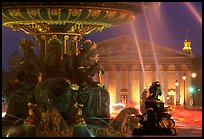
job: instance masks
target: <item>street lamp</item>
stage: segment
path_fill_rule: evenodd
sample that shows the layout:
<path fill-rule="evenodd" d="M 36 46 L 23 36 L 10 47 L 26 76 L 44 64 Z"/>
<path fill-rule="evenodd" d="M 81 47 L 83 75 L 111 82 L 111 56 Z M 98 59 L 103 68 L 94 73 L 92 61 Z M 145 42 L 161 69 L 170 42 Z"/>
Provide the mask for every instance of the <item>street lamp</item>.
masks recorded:
<path fill-rule="evenodd" d="M 191 90 L 191 94 L 190 101 L 191 99 L 191 104 L 192 106 L 194 102 L 193 102 L 195 98 L 196 92 L 195 85 L 193 85 Z M 196 73 L 194 71 L 191 75 L 193 79 L 196 77 Z M 194 80 L 192 83 L 193 84 L 195 84 Z"/>
<path fill-rule="evenodd" d="M 178 91 L 177 92 L 177 87 L 179 84 L 177 81 L 177 79 L 175 83 L 176 89 L 176 95 Z M 180 102 L 180 92 L 178 95 L 179 100 L 178 98 L 177 103 L 178 105 Z"/>
<path fill-rule="evenodd" d="M 180 84 L 177 82 L 177 79 L 175 84 L 177 88 L 178 85 Z"/>
<path fill-rule="evenodd" d="M 186 77 L 185 72 L 182 77 L 182 78 L 184 81 L 184 108 L 185 106 L 185 83 Z"/>
<path fill-rule="evenodd" d="M 194 78 L 196 77 L 196 73 L 192 73 L 191 75 L 193 79 Z"/>

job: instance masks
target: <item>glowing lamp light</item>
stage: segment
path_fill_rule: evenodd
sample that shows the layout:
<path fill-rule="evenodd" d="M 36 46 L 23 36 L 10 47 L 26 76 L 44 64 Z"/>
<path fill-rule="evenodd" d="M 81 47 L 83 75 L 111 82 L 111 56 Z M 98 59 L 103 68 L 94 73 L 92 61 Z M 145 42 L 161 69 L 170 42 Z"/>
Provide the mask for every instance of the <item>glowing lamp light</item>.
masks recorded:
<path fill-rule="evenodd" d="M 190 93 L 193 93 L 194 92 L 194 88 L 192 87 L 190 87 L 189 90 Z"/>
<path fill-rule="evenodd" d="M 183 80 L 186 80 L 186 76 L 184 72 L 184 75 L 182 77 Z"/>
<path fill-rule="evenodd" d="M 178 86 L 179 84 L 177 81 L 177 79 L 175 85 Z"/>
<path fill-rule="evenodd" d="M 6 112 L 2 112 L 2 119 L 6 114 Z"/>
<path fill-rule="evenodd" d="M 194 78 L 196 77 L 196 73 L 192 73 L 191 75 L 193 79 Z"/>

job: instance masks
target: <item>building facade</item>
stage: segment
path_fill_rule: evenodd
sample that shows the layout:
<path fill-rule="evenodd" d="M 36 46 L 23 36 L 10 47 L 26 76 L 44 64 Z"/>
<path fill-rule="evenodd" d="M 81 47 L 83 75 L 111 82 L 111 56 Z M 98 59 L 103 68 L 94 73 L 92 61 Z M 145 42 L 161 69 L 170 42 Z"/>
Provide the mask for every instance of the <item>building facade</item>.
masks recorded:
<path fill-rule="evenodd" d="M 122 35 L 103 41 L 97 43 L 97 49 L 100 55 L 99 60 L 100 65 L 104 71 L 104 74 L 101 81 L 109 92 L 110 94 L 110 100 L 112 105 L 118 103 L 129 103 L 134 105 L 139 106 L 141 102 L 141 94 L 145 89 L 149 89 L 150 85 L 155 81 L 160 81 L 162 86 L 163 94 L 161 98 L 164 101 L 169 104 L 176 105 L 191 105 L 192 96 L 188 89 L 192 84 L 192 79 L 191 75 L 194 71 L 193 72 L 194 67 L 193 60 L 195 59 L 195 55 L 156 44 L 152 44 L 146 41 L 140 40 L 137 42 L 133 41 L 135 39 L 128 36 Z M 181 76 L 186 75 L 186 80 L 184 81 Z M 96 75 L 93 80 L 97 80 Z"/>

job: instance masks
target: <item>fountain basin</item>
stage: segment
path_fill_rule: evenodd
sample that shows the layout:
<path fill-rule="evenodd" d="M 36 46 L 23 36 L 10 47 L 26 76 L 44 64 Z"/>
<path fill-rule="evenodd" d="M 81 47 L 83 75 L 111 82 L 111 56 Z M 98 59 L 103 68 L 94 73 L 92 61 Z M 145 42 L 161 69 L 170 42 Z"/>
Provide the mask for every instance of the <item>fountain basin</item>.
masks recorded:
<path fill-rule="evenodd" d="M 137 2 L 39 2 L 2 2 L 2 24 L 11 28 L 14 30 L 23 30 L 25 33 L 30 34 L 53 33 L 77 33 L 82 35 L 87 34 L 94 30 L 100 31 L 107 27 L 116 26 L 128 23 L 134 20 L 135 15 L 142 12 L 142 6 L 151 6 L 158 5 L 158 2 L 149 2 L 151 3 L 143 2 L 145 3 Z"/>

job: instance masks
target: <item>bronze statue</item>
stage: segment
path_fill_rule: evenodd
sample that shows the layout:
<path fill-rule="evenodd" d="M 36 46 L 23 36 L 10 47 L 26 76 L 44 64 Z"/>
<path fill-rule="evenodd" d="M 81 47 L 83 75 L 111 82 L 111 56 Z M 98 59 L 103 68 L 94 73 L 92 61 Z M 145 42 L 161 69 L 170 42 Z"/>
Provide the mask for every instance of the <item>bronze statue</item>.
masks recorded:
<path fill-rule="evenodd" d="M 145 103 L 148 97 L 149 97 L 149 93 L 148 90 L 144 90 L 142 93 L 141 99 L 142 101 L 140 106 L 140 110 L 142 113 L 142 114 L 146 112 L 145 105 Z"/>
<path fill-rule="evenodd" d="M 141 126 L 138 128 L 139 127 L 134 128 L 132 134 L 135 135 L 147 135 L 145 134 L 152 135 L 177 135 L 177 129 L 176 129 L 174 120 L 171 117 L 171 113 L 169 113 L 169 107 L 164 107 L 164 102 L 161 101 L 158 97 L 159 95 L 160 97 L 162 93 L 161 90 L 161 86 L 159 81 L 154 81 L 156 82 L 153 82 L 149 89 L 150 95 L 146 100 L 145 102 L 145 106 L 146 112 L 141 115 L 136 116 L 140 119 L 139 122 Z"/>
<path fill-rule="evenodd" d="M 45 78 L 62 77 L 60 70 L 61 56 L 61 44 L 58 40 L 54 39 L 52 39 L 48 44 L 47 49 L 48 47 L 47 53 L 45 59 L 45 64 L 44 62 L 45 67 L 45 71 L 44 69 L 45 74 Z"/>
<path fill-rule="evenodd" d="M 48 50 L 45 59 L 40 62 L 33 52 L 34 45 L 30 39 L 22 39 L 20 48 L 24 51 L 24 60 L 23 58 L 18 66 L 19 72 L 16 77 L 21 77 L 17 81 L 15 77 L 11 82 L 8 89 L 5 91 L 5 95 L 7 95 L 10 102 L 8 110 L 10 114 L 16 116 L 13 122 L 21 118 L 25 118 L 20 122 L 18 127 L 14 128 L 25 130 L 28 128 L 32 131 L 32 135 L 37 129 L 38 133 L 37 136 L 55 136 L 59 133 L 62 136 L 71 136 L 72 128 L 68 127 L 82 122 L 83 124 L 80 128 L 76 127 L 74 131 L 79 132 L 76 130 L 86 130 L 87 136 L 91 135 L 87 126 L 86 126 L 86 120 L 91 117 L 104 118 L 109 119 L 110 117 L 109 109 L 110 101 L 109 92 L 99 82 L 95 82 L 92 77 L 101 70 L 98 63 L 98 55 L 95 43 L 89 40 L 83 42 L 79 54 L 75 56 L 72 56 L 64 54 L 62 59 L 61 50 L 61 44 L 57 40 L 53 39 L 48 43 Z M 51 116 L 54 113 L 60 116 L 63 124 L 58 126 L 64 126 L 68 129 L 62 131 L 67 133 L 62 134 L 60 129 L 56 132 L 52 128 L 53 132 L 45 131 L 47 133 L 44 135 L 44 129 L 41 133 L 41 128 L 46 127 L 47 123 L 43 121 L 45 115 L 50 120 L 55 117 Z M 80 108 L 81 113 L 77 119 L 72 113 L 74 104 L 80 104 L 84 106 Z M 9 120 L 7 115 L 3 123 L 8 126 L 7 122 Z M 8 136 L 8 131 L 3 132 Z M 41 79 L 38 80 L 39 75 L 41 75 Z M 15 133 L 9 135 L 13 137 Z M 19 111 L 23 112 L 18 114 Z"/>
<path fill-rule="evenodd" d="M 95 85 L 95 84 L 91 77 L 94 76 L 99 69 L 99 65 L 96 60 L 94 62 L 89 59 L 90 58 L 95 57 L 97 54 L 96 49 L 95 51 L 96 46 L 92 41 L 88 40 L 87 40 L 82 43 L 82 44 L 78 55 L 76 56 L 74 64 L 74 68 L 76 69 L 75 76 L 76 83 L 80 86 L 83 86 L 83 83 L 86 82 L 89 84 Z"/>
<path fill-rule="evenodd" d="M 100 86 L 98 82 L 93 81 L 92 76 L 94 76 L 100 69 L 99 65 L 97 62 L 98 58 L 97 60 L 98 55 L 96 49 L 96 44 L 89 40 L 85 40 L 82 44 L 79 54 L 76 58 L 75 64 L 74 66 L 76 70 L 75 75 L 76 82 L 79 86 L 79 90 L 78 92 L 77 99 L 78 103 L 80 103 L 84 105 L 82 109 L 83 110 L 83 114 L 86 118 L 91 117 L 104 117 L 108 118 L 110 116 L 109 111 L 109 106 L 110 102 L 109 93 L 105 88 Z M 94 105 L 95 107 L 92 106 Z"/>
<path fill-rule="evenodd" d="M 8 106 L 6 115 L 3 120 L 8 120 L 12 117 L 25 118 L 28 116 L 28 107 L 27 105 L 29 101 L 33 101 L 33 93 L 36 85 L 38 81 L 38 75 L 41 71 L 40 63 L 33 51 L 34 47 L 34 43 L 29 39 L 22 39 L 19 48 L 23 51 L 24 55 L 24 58 L 20 61 L 18 66 L 17 67 L 17 74 L 9 81 L 7 89 L 3 91 L 3 95 L 6 97 Z"/>
<path fill-rule="evenodd" d="M 30 74 L 37 77 L 40 72 L 42 72 L 42 67 L 40 66 L 42 66 L 40 61 L 34 53 L 34 43 L 29 39 L 22 39 L 20 43 L 20 47 L 19 45 L 20 51 L 21 49 L 24 55 L 23 61 L 21 61 L 22 63 L 22 67 L 23 67 L 26 74 Z"/>

